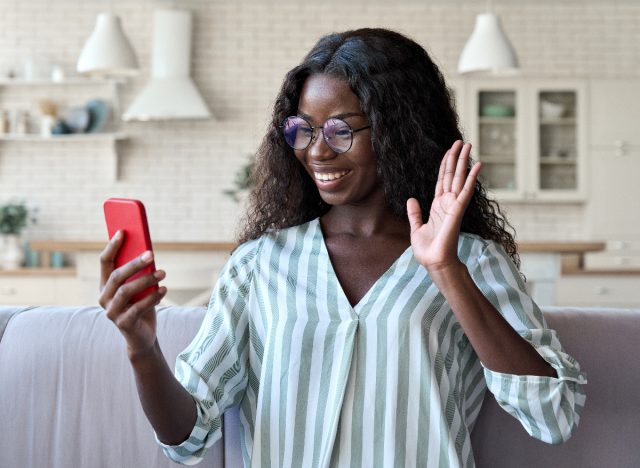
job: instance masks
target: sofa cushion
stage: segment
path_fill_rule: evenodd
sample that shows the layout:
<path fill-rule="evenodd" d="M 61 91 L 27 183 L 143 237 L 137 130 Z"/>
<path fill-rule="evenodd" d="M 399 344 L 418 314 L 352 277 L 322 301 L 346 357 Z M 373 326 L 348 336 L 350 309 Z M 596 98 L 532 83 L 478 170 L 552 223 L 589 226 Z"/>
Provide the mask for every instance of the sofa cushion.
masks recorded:
<path fill-rule="evenodd" d="M 177 466 L 166 458 L 156 443 L 152 429 L 143 412 L 137 396 L 133 374 L 127 359 L 124 339 L 100 307 L 67 308 L 51 306 L 24 310 L 11 316 L 0 344 L 0 466 L 21 468 L 116 467 L 128 468 Z M 158 312 L 158 334 L 161 346 L 172 369 L 176 355 L 192 340 L 203 318 L 205 308 L 161 308 Z M 222 466 L 222 444 L 209 450 L 204 466 Z"/>
<path fill-rule="evenodd" d="M 640 407 L 637 403 L 640 386 L 640 362 L 637 358 L 640 353 L 640 310 L 569 308 L 549 307 L 542 310 L 550 327 L 556 330 L 565 350 L 577 360 L 587 375 L 586 404 L 582 412 L 579 426 L 569 441 L 561 445 L 548 445 L 530 437 L 515 419 L 500 409 L 491 395 L 487 394 L 472 435 L 472 440 L 477 466 L 496 468 L 517 466 L 521 468 L 576 467 L 623 467 L 640 466 Z"/>

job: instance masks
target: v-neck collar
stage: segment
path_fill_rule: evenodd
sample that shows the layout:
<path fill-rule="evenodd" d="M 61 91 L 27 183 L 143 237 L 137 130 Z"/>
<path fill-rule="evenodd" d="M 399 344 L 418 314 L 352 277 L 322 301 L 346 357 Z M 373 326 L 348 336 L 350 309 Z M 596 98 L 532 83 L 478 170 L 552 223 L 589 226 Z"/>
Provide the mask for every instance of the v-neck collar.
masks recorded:
<path fill-rule="evenodd" d="M 393 273 L 401 262 L 410 253 L 412 256 L 412 247 L 410 245 L 398 256 L 387 270 L 379 276 L 376 280 L 362 297 L 359 302 L 352 306 L 343 288 L 335 271 L 329 254 L 324 235 L 319 218 L 316 218 L 311 222 L 315 224 L 316 234 L 319 238 L 320 242 L 320 255 L 326 255 L 328 272 L 336 283 L 341 302 L 343 302 L 354 312 L 359 315 L 362 308 L 370 301 L 370 297 L 377 288 L 380 283 Z"/>

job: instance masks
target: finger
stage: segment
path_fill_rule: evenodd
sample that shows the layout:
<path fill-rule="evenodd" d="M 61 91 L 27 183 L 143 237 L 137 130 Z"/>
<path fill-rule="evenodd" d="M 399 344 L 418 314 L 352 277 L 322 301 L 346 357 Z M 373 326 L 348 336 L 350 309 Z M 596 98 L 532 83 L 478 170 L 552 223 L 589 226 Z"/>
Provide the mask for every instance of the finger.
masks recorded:
<path fill-rule="evenodd" d="M 154 307 L 159 303 L 166 294 L 167 288 L 163 286 L 156 291 L 137 302 L 130 307 L 114 321 L 120 330 L 130 330 L 134 328 L 137 321 L 141 319 L 144 314 L 154 311 Z"/>
<path fill-rule="evenodd" d="M 103 251 L 101 252 L 100 257 L 101 271 L 100 284 L 99 288 L 102 290 L 115 266 L 115 260 L 124 238 L 124 234 L 122 231 L 118 230 L 107 244 Z"/>
<path fill-rule="evenodd" d="M 160 281 L 164 279 L 166 275 L 164 271 L 158 270 L 152 274 L 144 275 L 119 287 L 108 305 L 107 316 L 110 320 L 114 320 L 126 310 L 132 303 L 133 296 L 145 290 L 150 287 L 157 286 Z"/>
<path fill-rule="evenodd" d="M 462 142 L 458 139 L 453 145 L 450 150 L 449 155 L 446 162 L 445 169 L 443 177 L 443 192 L 445 193 L 451 191 L 453 176 L 455 171 L 455 167 Z"/>
<path fill-rule="evenodd" d="M 147 251 L 120 267 L 112 271 L 100 295 L 100 304 L 106 308 L 105 304 L 109 304 L 120 287 L 132 276 L 152 264 L 153 260 L 153 252 Z M 147 253 L 149 257 L 144 258 Z"/>
<path fill-rule="evenodd" d="M 449 154 L 450 151 L 447 151 L 442 159 L 440 164 L 437 182 L 435 190 L 435 197 L 442 195 L 443 191 L 443 179 L 446 162 L 448 158 Z"/>
<path fill-rule="evenodd" d="M 414 198 L 407 199 L 407 213 L 410 225 L 410 229 L 411 235 L 423 225 L 422 211 L 418 200 Z"/>
<path fill-rule="evenodd" d="M 481 162 L 476 162 L 471 168 L 465 182 L 464 186 L 459 195 L 457 199 L 462 205 L 466 207 L 469 203 L 474 193 L 478 175 L 482 167 Z"/>
<path fill-rule="evenodd" d="M 467 174 L 467 169 L 471 145 L 467 143 L 463 145 L 457 162 L 452 184 L 452 191 L 456 194 L 458 194 L 462 188 L 465 182 Z"/>

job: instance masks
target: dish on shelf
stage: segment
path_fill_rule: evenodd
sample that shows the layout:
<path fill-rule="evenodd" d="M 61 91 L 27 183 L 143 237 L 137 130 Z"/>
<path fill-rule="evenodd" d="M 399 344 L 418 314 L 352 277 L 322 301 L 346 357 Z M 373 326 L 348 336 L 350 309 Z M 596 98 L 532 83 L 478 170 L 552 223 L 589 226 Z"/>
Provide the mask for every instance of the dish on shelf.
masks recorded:
<path fill-rule="evenodd" d="M 86 130 L 89 133 L 95 133 L 100 131 L 104 128 L 109 116 L 109 111 L 107 103 L 100 99 L 89 100 L 85 105 L 85 108 L 88 112 L 90 117 L 88 126 Z"/>
<path fill-rule="evenodd" d="M 515 115 L 514 107 L 508 105 L 496 104 L 486 104 L 481 107 L 481 116 L 486 117 L 511 117 Z"/>
<path fill-rule="evenodd" d="M 546 118 L 559 118 L 563 116 L 565 112 L 565 106 L 562 104 L 556 103 L 549 101 L 542 100 L 540 103 L 540 113 L 541 117 Z"/>
<path fill-rule="evenodd" d="M 84 132 L 87 128 L 89 124 L 90 120 L 90 116 L 88 110 L 83 107 L 75 107 L 70 109 L 65 115 L 64 122 L 70 130 L 74 133 L 79 133 Z"/>

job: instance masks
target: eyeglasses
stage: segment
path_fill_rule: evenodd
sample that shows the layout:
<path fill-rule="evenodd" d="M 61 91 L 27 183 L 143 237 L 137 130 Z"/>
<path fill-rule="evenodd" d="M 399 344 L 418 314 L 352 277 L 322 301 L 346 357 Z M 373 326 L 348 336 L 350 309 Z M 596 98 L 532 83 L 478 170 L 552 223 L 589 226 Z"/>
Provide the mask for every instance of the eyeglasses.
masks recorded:
<path fill-rule="evenodd" d="M 351 148 L 353 141 L 353 134 L 371 127 L 370 125 L 354 130 L 343 120 L 336 118 L 330 118 L 320 127 L 314 127 L 304 118 L 297 116 L 291 116 L 286 118 L 280 126 L 283 132 L 286 143 L 292 148 L 298 150 L 306 149 L 317 137 L 316 129 L 320 129 L 327 145 L 336 153 L 343 153 L 347 151 Z"/>

